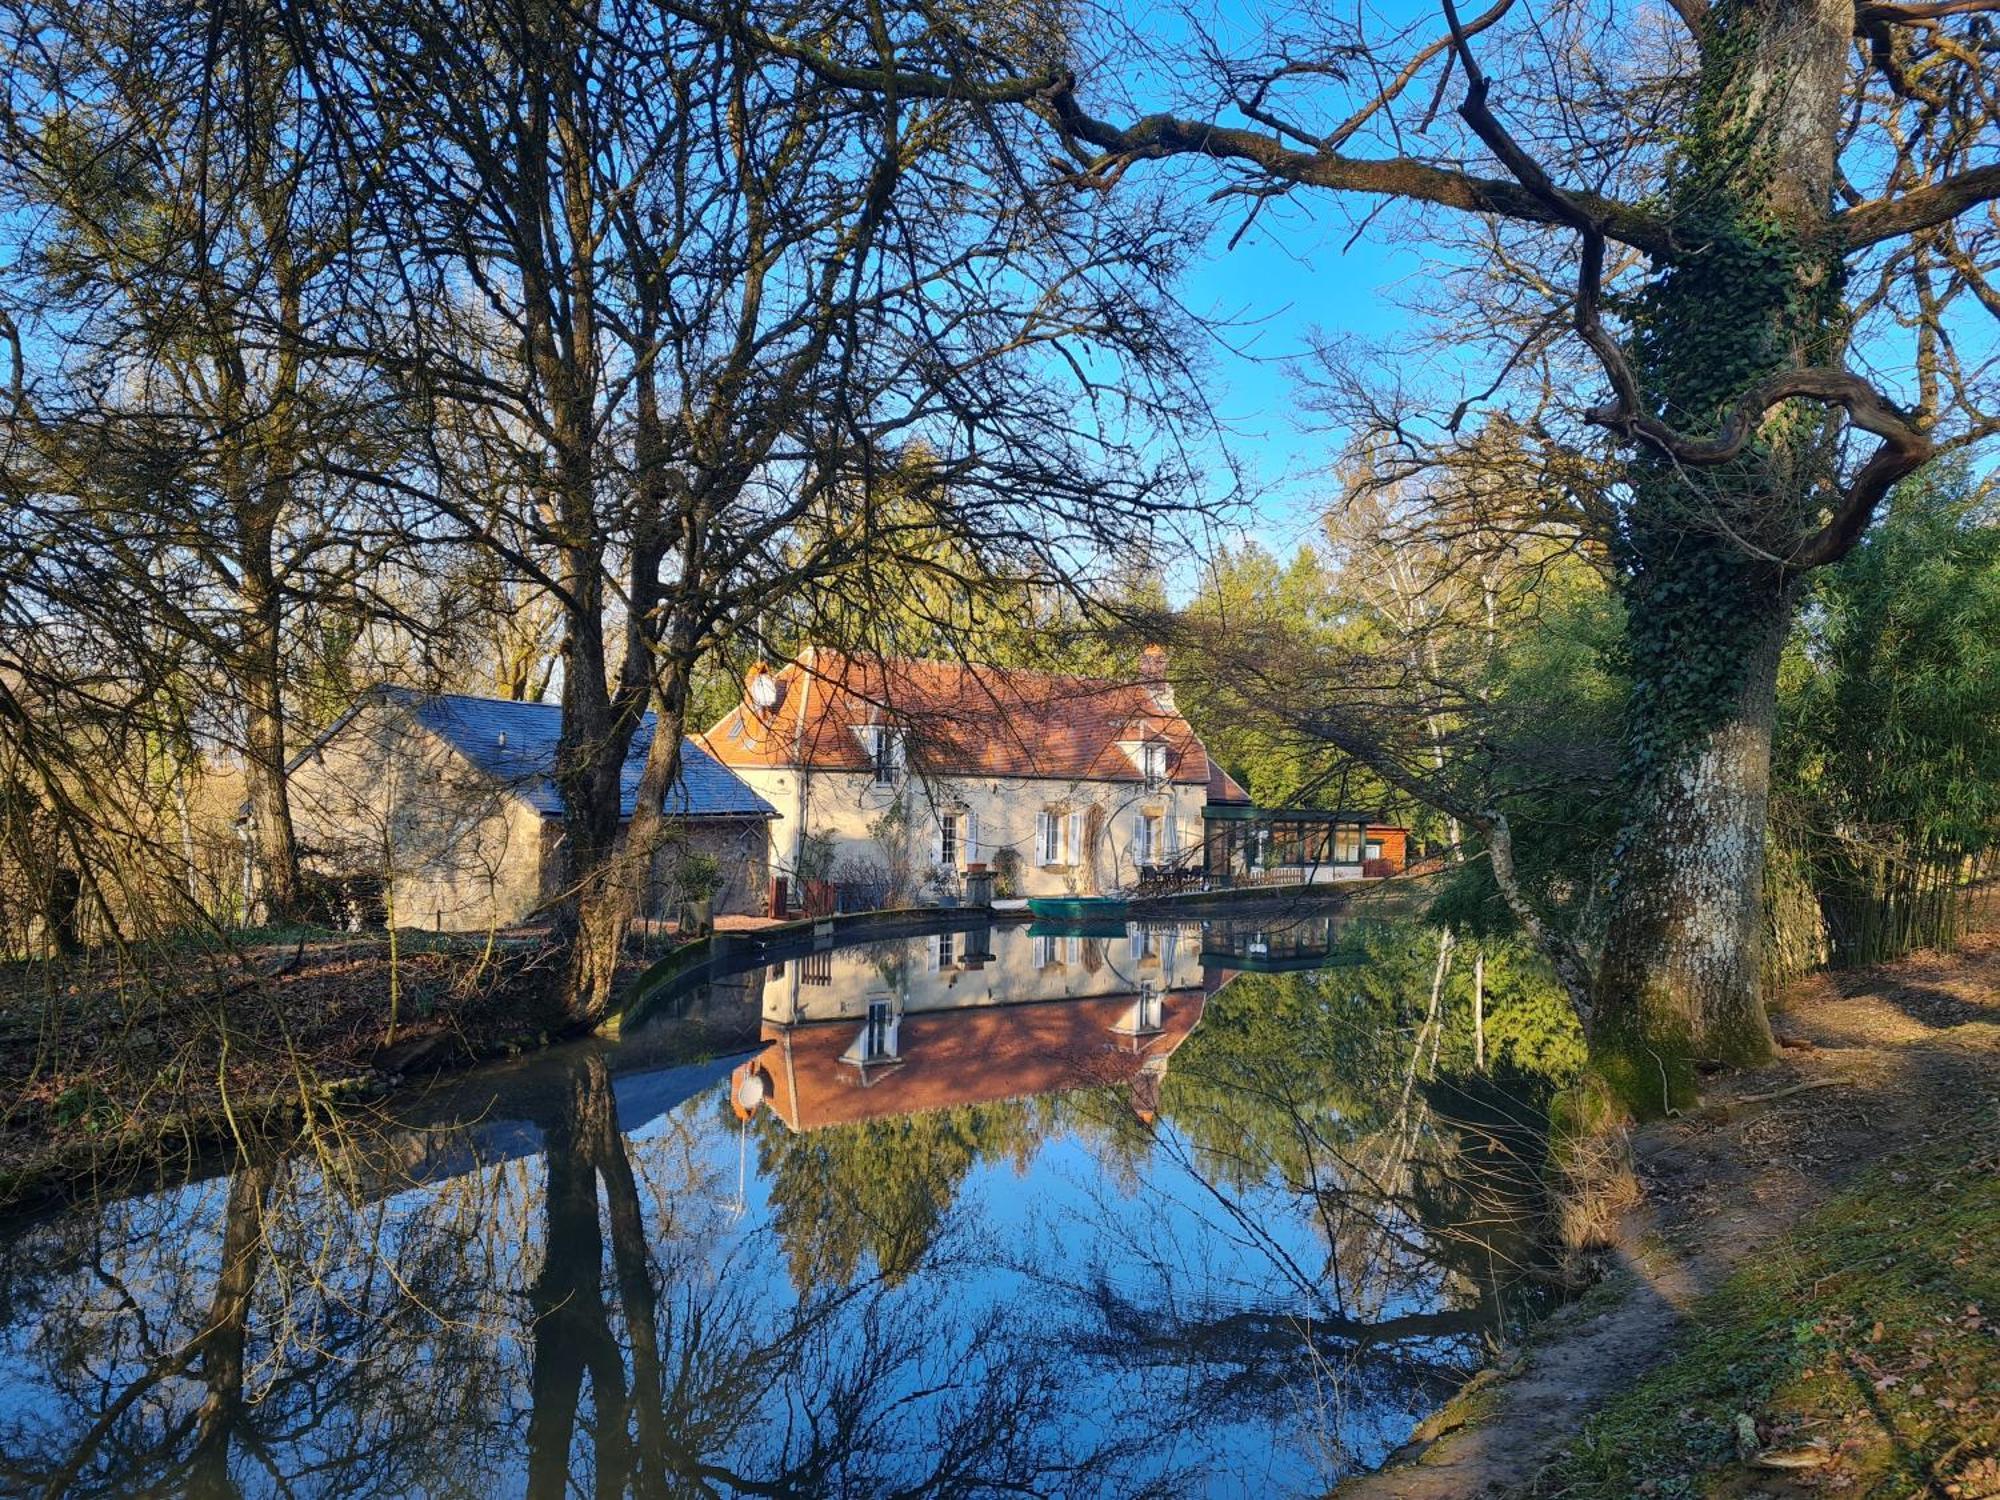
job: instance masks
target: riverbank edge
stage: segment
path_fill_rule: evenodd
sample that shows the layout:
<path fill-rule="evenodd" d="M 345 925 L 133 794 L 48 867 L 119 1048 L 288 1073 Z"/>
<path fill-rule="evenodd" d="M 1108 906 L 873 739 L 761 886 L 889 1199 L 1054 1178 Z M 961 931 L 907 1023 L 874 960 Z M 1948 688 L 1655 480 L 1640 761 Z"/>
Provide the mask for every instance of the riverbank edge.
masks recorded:
<path fill-rule="evenodd" d="M 176 1113 L 141 1131 L 128 1131 L 51 1144 L 42 1154 L 0 1169 L 0 1219 L 32 1218 L 113 1190 L 119 1195 L 155 1188 L 241 1149 L 244 1142 L 298 1133 L 317 1111 L 330 1116 L 356 1111 L 410 1083 L 444 1077 L 590 1036 L 593 1023 L 581 1021 L 564 1027 L 524 1023 L 518 1032 L 479 1040 L 455 1035 L 448 1047 L 428 1048 L 410 1057 L 391 1044 L 373 1061 L 354 1060 L 348 1070 L 301 1080 L 296 1086 L 232 1099 L 209 1108 Z"/>
<path fill-rule="evenodd" d="M 146 1128 L 51 1142 L 42 1153 L 0 1167 L 0 1218 L 31 1217 L 104 1192 L 153 1186 L 236 1149 L 244 1138 L 296 1133 L 318 1109 L 331 1113 L 362 1108 L 410 1082 L 443 1077 L 595 1035 L 614 1038 L 677 994 L 705 981 L 718 963 L 743 958 L 770 963 L 831 946 L 930 932 L 1029 922 L 1028 912 L 969 906 L 925 906 L 810 917 L 746 930 L 720 930 L 682 944 L 626 982 L 614 1011 L 602 1019 L 553 1023 L 547 1013 L 524 1019 L 520 1027 L 478 1040 L 458 1033 L 409 1048 L 391 1044 L 300 1083 L 154 1121 Z M 1256 912 L 1338 900 L 1372 914 L 1404 913 L 1416 891 L 1415 882 L 1374 882 L 1357 891 L 1311 885 L 1165 896 L 1134 903 L 1132 919 L 1157 921 L 1236 910 Z M 350 938 L 328 936 L 326 947 L 349 942 Z"/>
<path fill-rule="evenodd" d="M 1792 1219 L 1726 1245 L 1699 1267 L 1669 1241 L 1690 1228 L 1683 1209 L 1643 1196 L 1614 1216 L 1601 1280 L 1533 1324 L 1479 1369 L 1376 1468 L 1336 1483 L 1327 1500 L 1433 1500 L 1477 1494 L 1514 1500 L 1740 1492 L 1789 1497 L 1808 1493 L 1785 1482 L 1783 1463 L 1758 1463 L 1766 1423 L 1745 1412 L 1751 1428 L 1702 1421 L 1696 1430 L 1674 1432 L 1701 1488 L 1679 1487 L 1657 1441 L 1648 1460 L 1641 1437 L 1688 1425 L 1700 1405 L 1735 1413 L 1758 1402 L 1737 1380 L 1741 1366 L 1718 1356 L 1716 1331 L 1740 1332 L 1743 1308 L 1770 1287 L 1773 1266 L 1800 1264 L 1829 1238 L 1828 1224 L 1894 1207 L 1901 1241 L 1925 1245 L 1962 1217 L 1958 1196 L 1911 1189 L 1920 1177 L 1935 1187 L 1937 1166 L 2000 1173 L 2000 1075 L 1986 1059 L 2000 1060 L 2000 890 L 1988 888 L 1981 925 L 1969 925 L 1951 952 L 1921 951 L 1887 963 L 1849 971 L 1821 970 L 1788 984 L 1771 1003 L 1775 1017 L 1815 1015 L 1792 1010 L 1798 995 L 1818 985 L 1856 1000 L 1895 995 L 1912 965 L 1970 970 L 1965 949 L 1980 949 L 1983 1038 L 1969 1055 L 1988 1070 L 1988 1092 L 1967 1105 L 1921 1066 L 1907 1067 L 1894 1103 L 1927 1121 L 1922 1137 L 1934 1160 L 1922 1163 L 1893 1131 L 1854 1159 Z M 1683 1154 L 1687 1129 L 1756 1120 L 1767 1110 L 1805 1109 L 1843 1096 L 1847 1055 L 1783 1034 L 1781 1052 L 1764 1066 L 1723 1075 L 1694 1112 L 1631 1130 L 1621 1145 L 1628 1164 Z M 1848 1260 L 1786 1302 L 1782 1331 L 1812 1323 L 1823 1285 L 1837 1280 L 1843 1297 L 1863 1304 L 1890 1291 L 1892 1266 L 1871 1267 Z M 2000 1496 L 2000 1413 L 1993 1413 L 1977 1461 L 1992 1465 L 1991 1487 L 1949 1491 L 1972 1497 Z M 2000 1242 L 1987 1241 L 1985 1275 L 2000 1278 Z M 1696 1196 L 1719 1186 L 1713 1170 L 1682 1185 Z M 1925 1479 L 1941 1493 L 1949 1477 L 1936 1462 Z M 1746 1177 L 1740 1144 L 1723 1162 Z M 1879 1405 L 1881 1393 L 1862 1387 L 1856 1405 Z M 1967 1456 L 1961 1444 L 1945 1452 L 1947 1463 Z M 1905 1065 L 1932 1054 L 1912 1047 Z M 1673 1395 L 1665 1408 L 1652 1394 Z"/>
<path fill-rule="evenodd" d="M 2000 1164 L 2000 1122 L 1990 1110 L 1966 1110 L 1938 1146 L 1888 1155 L 1814 1210 L 1687 1311 L 1686 1326 L 1660 1361 L 1588 1419 L 1578 1439 L 1537 1477 L 1532 1493 L 1582 1500 L 1617 1500 L 1684 1482 L 1702 1493 L 1749 1491 L 1790 1497 L 1785 1474 L 1816 1475 L 1835 1464 L 1851 1493 L 1984 1497 L 2000 1490 Z"/>

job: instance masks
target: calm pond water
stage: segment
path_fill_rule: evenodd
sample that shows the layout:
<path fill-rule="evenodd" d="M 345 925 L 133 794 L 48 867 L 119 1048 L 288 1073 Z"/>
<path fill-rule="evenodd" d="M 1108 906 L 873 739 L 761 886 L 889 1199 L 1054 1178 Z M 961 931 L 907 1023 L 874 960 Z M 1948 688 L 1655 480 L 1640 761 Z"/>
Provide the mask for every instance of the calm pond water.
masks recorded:
<path fill-rule="evenodd" d="M 1309 1495 L 1394 1449 L 1501 1331 L 1536 1250 L 1536 1106 L 1439 1066 L 1427 986 L 1437 937 L 1416 927 L 1358 935 L 1325 911 L 1167 927 L 966 929 L 785 957 L 739 944 L 733 972 L 671 999 L 619 1041 L 573 1046 L 409 1096 L 284 1158 L 0 1230 L 0 1493 L 93 1495 Z M 736 1050 L 690 1063 L 689 1039 Z"/>

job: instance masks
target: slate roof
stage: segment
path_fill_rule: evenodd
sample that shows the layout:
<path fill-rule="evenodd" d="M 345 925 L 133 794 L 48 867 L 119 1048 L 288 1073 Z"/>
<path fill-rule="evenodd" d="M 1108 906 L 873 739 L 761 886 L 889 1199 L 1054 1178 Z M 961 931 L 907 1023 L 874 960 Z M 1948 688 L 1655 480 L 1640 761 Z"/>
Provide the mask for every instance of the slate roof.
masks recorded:
<path fill-rule="evenodd" d="M 754 767 L 807 765 L 819 769 L 866 770 L 870 763 L 856 725 L 891 724 L 904 728 L 907 759 L 920 773 L 1142 782 L 1142 769 L 1122 744 L 1146 741 L 1166 744 L 1169 780 L 1206 786 L 1210 777 L 1209 757 L 1193 729 L 1160 689 L 1137 680 L 1106 679 L 957 662 L 852 656 L 810 646 L 773 676 L 777 699 L 767 712 L 743 701 L 703 736 L 707 747 L 728 765 Z"/>
<path fill-rule="evenodd" d="M 544 816 L 561 816 L 564 802 L 552 776 L 561 721 L 560 705 L 449 694 L 428 694 L 385 686 L 376 690 L 382 699 L 406 707 L 418 722 L 450 743 L 475 766 L 510 787 Z M 669 817 L 779 817 L 776 810 L 691 738 L 683 739 L 680 775 L 664 804 Z M 649 712 L 642 720 L 621 773 L 621 819 L 633 816 L 654 719 Z"/>

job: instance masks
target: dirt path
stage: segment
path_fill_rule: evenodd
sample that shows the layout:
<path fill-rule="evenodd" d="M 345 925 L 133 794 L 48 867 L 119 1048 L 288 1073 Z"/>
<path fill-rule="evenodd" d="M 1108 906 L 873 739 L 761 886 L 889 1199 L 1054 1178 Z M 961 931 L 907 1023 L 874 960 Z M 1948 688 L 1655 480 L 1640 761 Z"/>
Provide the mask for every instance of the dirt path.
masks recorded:
<path fill-rule="evenodd" d="M 1497 1375 L 1489 1375 L 1419 1436 L 1435 1438 L 1410 1460 L 1340 1487 L 1340 1500 L 1442 1500 L 1507 1494 L 1527 1488 L 1557 1450 L 1577 1436 L 1583 1417 L 1654 1364 L 1688 1308 L 1864 1167 L 1884 1156 L 1956 1134 L 1975 1116 L 1989 1130 L 2000 1101 L 2000 901 L 1987 900 L 1976 932 L 1953 954 L 1922 953 L 1874 970 L 1814 976 L 1791 989 L 1774 1019 L 1785 1048 L 1768 1067 L 1731 1077 L 1713 1088 L 1699 1114 L 1646 1127 L 1632 1143 L 1644 1197 L 1619 1225 L 1612 1253 L 1618 1268 L 1606 1282 L 1536 1331 L 1527 1351 Z M 1810 1085 L 1772 1100 L 1757 1097 Z M 1453 1419 L 1465 1424 L 1436 1436 Z"/>

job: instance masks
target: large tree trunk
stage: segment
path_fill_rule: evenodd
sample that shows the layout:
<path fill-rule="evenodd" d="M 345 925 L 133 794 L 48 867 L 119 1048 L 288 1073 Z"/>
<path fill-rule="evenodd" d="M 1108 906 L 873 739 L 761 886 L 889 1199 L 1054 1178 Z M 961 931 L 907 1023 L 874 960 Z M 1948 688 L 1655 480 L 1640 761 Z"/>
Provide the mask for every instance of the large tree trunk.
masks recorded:
<path fill-rule="evenodd" d="M 298 863 L 287 776 L 287 740 L 282 701 L 282 672 L 278 590 L 270 572 L 268 533 L 260 556 L 254 545 L 246 546 L 243 633 L 238 678 L 245 719 L 245 773 L 251 837 L 250 846 L 258 920 L 275 923 L 289 920 L 297 910 L 299 895 Z"/>
<path fill-rule="evenodd" d="M 1796 583 L 1778 562 L 1815 525 L 1828 473 L 1827 412 L 1796 401 L 1767 413 L 1751 452 L 1727 465 L 1694 471 L 1654 455 L 1631 464 L 1632 505 L 1620 555 L 1634 693 L 1628 729 L 1630 804 L 1613 864 L 1611 918 L 1598 979 L 1591 1040 L 1595 1063 L 1631 1108 L 1653 1114 L 1692 1100 L 1697 1059 L 1749 1064 L 1769 1054 L 1771 1039 L 1758 988 L 1763 862 L 1777 663 L 1795 613 Z M 1683 250 L 1663 266 L 1636 309 L 1638 367 L 1654 411 L 1682 430 L 1710 429 L 1746 389 L 1777 370 L 1839 363 L 1845 337 L 1838 256 L 1828 247 L 1839 104 L 1853 29 L 1852 0 L 1720 0 L 1703 23 L 1701 94 L 1668 190 Z"/>
<path fill-rule="evenodd" d="M 662 803 L 680 773 L 681 748 L 700 633 L 687 599 L 662 601 L 660 575 L 668 541 L 667 516 L 684 514 L 682 480 L 668 465 L 653 371 L 647 367 L 638 375 L 636 438 L 639 480 L 634 532 L 630 549 L 623 662 L 607 714 L 614 727 L 616 754 L 609 790 L 612 805 L 608 836 L 592 825 L 593 849 L 590 862 L 574 862 L 573 902 L 564 928 L 570 945 L 564 993 L 567 1010 L 578 1020 L 595 1021 L 609 1013 L 615 1000 L 617 969 L 626 936 L 640 910 L 657 854 L 672 834 Z M 620 829 L 618 781 L 648 697 L 655 698 L 655 722 L 630 821 Z M 683 530 L 679 591 L 698 590 L 698 527 L 690 515 Z M 599 638 L 593 683 L 602 681 L 604 650 Z M 663 630 L 656 616 L 670 617 Z"/>
<path fill-rule="evenodd" d="M 1764 853 L 1777 662 L 1792 617 L 1787 597 L 1750 607 L 1728 624 L 1741 633 L 1742 668 L 1732 701 L 1672 756 L 1643 764 L 1622 834 L 1615 873 L 1615 914 L 1599 966 L 1592 1049 L 1597 1067 L 1627 1103 L 1646 1114 L 1684 1106 L 1693 1099 L 1697 1060 L 1752 1064 L 1767 1056 L 1773 1042 L 1759 991 Z M 1706 631 L 1713 636 L 1724 623 L 1710 620 Z"/>
<path fill-rule="evenodd" d="M 577 865 L 565 1000 L 571 1016 L 591 1022 L 608 1014 L 615 1000 L 616 972 L 626 935 L 641 909 L 656 855 L 672 838 L 672 824 L 662 811 L 667 793 L 679 774 L 690 672 L 671 668 L 656 713 L 631 820 L 619 828 L 614 784 L 612 837 L 589 866 Z M 629 747 L 631 732 L 628 728 L 618 742 Z M 627 754 L 620 754 L 618 765 L 621 770 Z M 636 641 L 627 649 L 644 649 Z"/>
<path fill-rule="evenodd" d="M 549 498 L 561 553 L 563 713 L 554 774 L 564 802 L 564 892 L 554 911 L 554 939 L 564 954 L 563 1003 L 572 1020 L 595 1021 L 610 1009 L 623 937 L 632 914 L 626 891 L 633 877 L 621 858 L 627 842 L 620 829 L 622 771 L 645 703 L 650 664 L 642 647 L 651 595 L 640 591 L 627 599 L 627 646 L 615 688 L 607 679 L 604 564 L 615 527 L 599 510 L 599 267 L 580 248 L 600 235 L 590 166 L 592 113 L 581 56 L 589 13 L 538 4 L 523 13 L 521 39 L 531 102 L 510 158 L 512 191 L 521 228 L 515 248 L 526 310 L 526 355 L 545 394 L 554 468 Z M 559 218 L 568 252 L 551 254 L 550 239 L 537 226 Z"/>
<path fill-rule="evenodd" d="M 606 1014 L 612 996 L 624 928 L 615 903 L 606 900 L 607 886 L 616 883 L 620 836 L 620 780 L 638 711 L 637 704 L 620 705 L 605 688 L 603 638 L 594 618 L 571 617 L 564 655 L 563 720 L 557 755 L 557 780 L 563 795 L 565 893 L 555 912 L 555 938 L 567 956 L 563 982 L 565 1010 L 575 1019 L 588 1022 Z M 567 581 L 572 588 L 598 588 L 574 571 Z"/>

